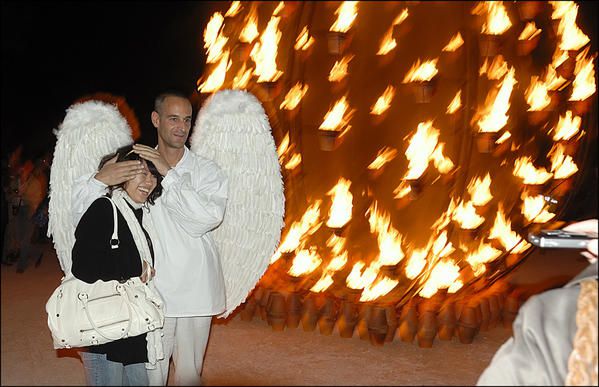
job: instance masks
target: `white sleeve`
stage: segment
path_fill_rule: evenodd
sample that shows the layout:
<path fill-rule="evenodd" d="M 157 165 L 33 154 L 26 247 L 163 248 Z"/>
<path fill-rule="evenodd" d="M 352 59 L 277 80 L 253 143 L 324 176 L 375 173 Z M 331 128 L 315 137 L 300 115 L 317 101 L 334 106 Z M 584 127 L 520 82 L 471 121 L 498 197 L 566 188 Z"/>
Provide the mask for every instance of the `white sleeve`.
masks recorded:
<path fill-rule="evenodd" d="M 71 204 L 73 220 L 73 225 L 75 228 L 83 215 L 92 203 L 107 192 L 107 185 L 94 178 L 96 172 L 84 175 L 76 179 L 72 188 L 71 199 Z"/>
<path fill-rule="evenodd" d="M 213 162 L 202 164 L 202 173 L 195 171 L 196 175 L 192 177 L 189 172 L 180 173 L 171 168 L 162 181 L 163 192 L 160 198 L 162 203 L 177 223 L 192 237 L 198 237 L 214 229 L 222 222 L 226 206 L 228 191 L 228 180 L 224 172 Z"/>

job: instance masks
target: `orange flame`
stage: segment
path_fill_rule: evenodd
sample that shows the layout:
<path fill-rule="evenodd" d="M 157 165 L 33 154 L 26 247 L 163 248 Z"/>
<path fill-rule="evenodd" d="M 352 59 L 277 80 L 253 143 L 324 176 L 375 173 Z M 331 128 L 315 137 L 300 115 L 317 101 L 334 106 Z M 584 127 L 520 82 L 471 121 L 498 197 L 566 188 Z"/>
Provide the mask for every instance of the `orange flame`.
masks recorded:
<path fill-rule="evenodd" d="M 352 213 L 352 202 L 353 196 L 349 190 L 352 182 L 342 177 L 341 176 L 336 185 L 326 194 L 332 197 L 332 204 L 329 213 L 329 218 L 326 224 L 328 227 L 335 228 L 341 228 L 351 219 Z"/>
<path fill-rule="evenodd" d="M 339 256 L 344 249 L 345 247 L 346 239 L 335 234 L 332 234 L 329 238 L 326 243 L 327 246 L 331 248 L 332 255 Z M 335 270 L 339 270 L 346 263 L 343 263 L 343 265 Z"/>
<path fill-rule="evenodd" d="M 277 153 L 280 161 L 287 152 L 289 148 L 289 133 L 286 133 L 278 148 L 277 149 Z"/>
<path fill-rule="evenodd" d="M 395 189 L 393 192 L 395 194 L 394 199 L 400 199 L 404 197 L 410 193 L 411 192 L 411 188 L 410 184 L 406 181 L 402 180 L 399 185 Z"/>
<path fill-rule="evenodd" d="M 242 66 L 234 77 L 233 82 L 232 89 L 246 89 L 248 85 L 252 75 L 252 69 L 247 67 L 245 61 Z"/>
<path fill-rule="evenodd" d="M 545 201 L 543 195 L 528 196 L 523 192 L 521 196 L 523 203 L 521 207 L 522 211 L 521 212 L 524 216 L 529 222 L 540 223 L 545 223 L 552 219 L 556 215 L 550 212 L 545 209 Z"/>
<path fill-rule="evenodd" d="M 299 251 L 294 258 L 292 265 L 288 271 L 290 275 L 297 277 L 308 274 L 314 271 L 322 262 L 321 258 L 318 255 L 314 248 L 308 250 L 304 249 Z"/>
<path fill-rule="evenodd" d="M 554 129 L 553 141 L 565 140 L 570 140 L 573 136 L 579 132 L 581 123 L 581 117 L 577 116 L 572 117 L 572 111 L 567 111 L 564 117 L 560 116 L 557 125 Z"/>
<path fill-rule="evenodd" d="M 424 268 L 426 264 L 426 258 L 428 255 L 428 251 L 427 247 L 422 249 L 416 249 L 412 251 L 409 259 L 406 265 L 405 272 L 408 279 L 413 279 L 417 277 L 421 273 Z"/>
<path fill-rule="evenodd" d="M 376 54 L 377 55 L 385 55 L 389 53 L 391 51 L 396 48 L 397 44 L 396 40 L 393 37 L 393 25 L 385 34 L 382 39 L 378 50 Z"/>
<path fill-rule="evenodd" d="M 581 101 L 586 99 L 596 92 L 596 87 L 595 71 L 593 63 L 593 57 L 587 58 L 586 56 L 589 48 L 587 47 L 582 53 L 577 56 L 576 66 L 574 72 L 575 78 L 572 84 L 573 88 L 572 93 L 569 99 L 571 101 Z"/>
<path fill-rule="evenodd" d="M 281 37 L 281 33 L 277 27 L 281 17 L 271 17 L 267 27 L 260 37 L 260 41 L 255 44 L 250 54 L 256 65 L 254 72 L 254 75 L 259 76 L 257 82 L 275 82 L 283 73 L 277 69 L 276 60 L 278 44 Z"/>
<path fill-rule="evenodd" d="M 502 55 L 498 55 L 489 63 L 487 58 L 479 70 L 479 76 L 486 75 L 487 79 L 494 80 L 498 80 L 502 78 L 509 70 L 507 62 L 505 62 Z"/>
<path fill-rule="evenodd" d="M 216 91 L 220 89 L 224 82 L 226 75 L 227 70 L 231 67 L 231 62 L 229 59 L 229 51 L 225 51 L 225 53 L 221 57 L 217 65 L 212 72 L 201 85 L 198 86 L 198 90 L 202 93 L 211 93 Z"/>
<path fill-rule="evenodd" d="M 464 41 L 459 31 L 449 42 L 442 50 L 442 51 L 449 52 L 453 52 L 455 51 L 464 44 Z"/>
<path fill-rule="evenodd" d="M 511 250 L 511 254 L 517 254 L 526 251 L 530 246 L 530 244 L 516 233 L 511 230 L 511 222 L 505 219 L 505 217 L 502 204 L 499 202 L 497 215 L 493 226 L 487 239 L 497 239 L 506 250 Z"/>
<path fill-rule="evenodd" d="M 436 239 L 432 245 L 432 252 L 433 256 L 441 258 L 445 257 L 455 251 L 455 249 L 450 241 L 448 243 L 447 230 L 443 230 L 443 231 Z"/>
<path fill-rule="evenodd" d="M 502 82 L 499 90 L 495 97 L 492 92 L 487 96 L 486 109 L 488 112 L 480 114 L 483 117 L 477 122 L 481 132 L 497 132 L 503 128 L 507 123 L 508 118 L 507 111 L 509 110 L 510 104 L 509 100 L 514 86 L 516 83 L 514 67 L 511 67 Z M 493 101 L 490 110 L 488 106 L 491 100 Z"/>
<path fill-rule="evenodd" d="M 280 106 L 281 109 L 292 110 L 297 107 L 308 90 L 308 85 L 302 85 L 302 82 L 297 82 L 289 91 L 286 95 L 284 100 Z"/>
<path fill-rule="evenodd" d="M 458 91 L 449 105 L 446 112 L 448 114 L 452 114 L 456 112 L 462 105 L 461 104 L 461 90 L 458 90 Z"/>
<path fill-rule="evenodd" d="M 518 38 L 518 40 L 531 40 L 535 37 L 540 34 L 542 30 L 537 28 L 534 22 L 528 22 Z"/>
<path fill-rule="evenodd" d="M 273 12 L 273 16 L 279 16 L 279 14 L 283 9 L 285 6 L 284 1 L 280 1 L 279 3 Z"/>
<path fill-rule="evenodd" d="M 432 126 L 432 120 L 430 121 L 419 123 L 416 133 L 411 137 L 409 145 L 405 153 L 408 160 L 409 160 L 408 171 L 403 179 L 410 180 L 419 178 L 424 172 L 428 166 L 431 157 L 437 146 L 439 135 L 439 131 Z"/>
<path fill-rule="evenodd" d="M 537 169 L 533 164 L 530 156 L 524 156 L 515 160 L 515 164 L 513 172 L 514 176 L 522 178 L 524 184 L 534 185 L 537 184 L 543 184 L 549 180 L 554 174 L 547 172 L 545 168 L 541 168 Z"/>
<path fill-rule="evenodd" d="M 324 273 L 317 283 L 310 289 L 311 292 L 318 293 L 322 292 L 330 287 L 333 283 L 334 282 L 331 274 L 329 273 Z"/>
<path fill-rule="evenodd" d="M 482 241 L 476 251 L 471 252 L 467 255 L 465 259 L 470 265 L 474 273 L 475 277 L 478 277 L 486 271 L 485 263 L 493 261 L 499 257 L 502 253 L 501 251 L 494 248 L 491 245 L 485 244 Z"/>
<path fill-rule="evenodd" d="M 302 162 L 302 158 L 301 154 L 297 154 L 296 152 L 287 163 L 285 166 L 285 169 L 290 170 L 294 169 L 295 168 Z"/>
<path fill-rule="evenodd" d="M 414 63 L 404 78 L 403 83 L 418 81 L 430 81 L 438 72 L 436 65 L 438 58 L 426 61 L 420 64 L 420 58 Z"/>
<path fill-rule="evenodd" d="M 490 190 L 491 178 L 488 172 L 485 177 L 482 179 L 479 177 L 472 179 L 468 185 L 467 189 L 471 196 L 471 200 L 473 205 L 478 206 L 482 206 L 488 203 L 493 197 Z"/>
<path fill-rule="evenodd" d="M 553 8 L 551 19 L 562 19 L 568 11 L 571 8 L 575 6 L 575 5 L 574 1 L 566 1 L 560 0 L 558 1 L 549 1 Z"/>
<path fill-rule="evenodd" d="M 334 13 L 339 16 L 338 17 L 334 24 L 330 27 L 330 31 L 346 33 L 350 29 L 354 21 L 357 16 L 357 5 L 358 1 L 343 1 Z"/>
<path fill-rule="evenodd" d="M 228 10 L 225 15 L 225 17 L 233 17 L 237 15 L 240 11 L 242 9 L 241 5 L 241 1 L 232 1 L 232 2 L 229 9 Z"/>
<path fill-rule="evenodd" d="M 362 272 L 365 265 L 362 261 L 358 261 L 353 267 L 349 275 L 347 276 L 346 281 L 347 286 L 352 289 L 363 289 L 373 283 L 377 276 L 379 272 L 379 267 L 375 264 L 368 267 Z"/>
<path fill-rule="evenodd" d="M 304 51 L 308 49 L 315 41 L 313 37 L 309 35 L 308 29 L 305 25 L 298 37 L 294 46 L 294 49 L 298 51 Z"/>
<path fill-rule="evenodd" d="M 459 224 L 461 229 L 475 229 L 483 223 L 485 219 L 477 214 L 472 202 L 465 203 L 462 201 L 456 208 L 451 218 Z"/>
<path fill-rule="evenodd" d="M 376 102 L 371 108 L 370 114 L 376 115 L 380 115 L 386 111 L 390 106 L 390 104 L 395 94 L 395 89 L 393 86 L 389 85 L 385 90 L 382 95 L 378 98 Z"/>
<path fill-rule="evenodd" d="M 454 167 L 453 162 L 448 158 L 443 155 L 443 151 L 445 144 L 440 142 L 435 149 L 435 150 L 431 156 L 433 162 L 435 167 L 441 174 L 446 174 L 451 171 Z"/>
<path fill-rule="evenodd" d="M 340 131 L 349 126 L 348 124 L 355 111 L 355 109 L 348 110 L 349 106 L 346 99 L 346 96 L 343 96 L 336 102 L 332 109 L 329 110 L 326 114 L 323 122 L 318 129 L 336 131 Z"/>
<path fill-rule="evenodd" d="M 560 21 L 558 28 L 558 35 L 561 35 L 561 40 L 558 46 L 560 49 L 565 51 L 570 50 L 578 50 L 586 45 L 591 40 L 577 27 L 576 21 L 578 10 L 578 5 L 574 4 L 572 6 L 567 8 L 563 16 Z"/>
<path fill-rule="evenodd" d="M 554 64 L 548 64 L 547 71 L 545 77 L 544 82 L 547 86 L 547 89 L 553 91 L 559 90 L 564 84 L 566 80 L 557 74 L 556 68 Z"/>
<path fill-rule="evenodd" d="M 246 18 L 246 23 L 240 33 L 239 38 L 240 41 L 246 43 L 251 43 L 259 36 L 258 27 L 258 22 L 257 9 L 253 4 Z"/>
<path fill-rule="evenodd" d="M 510 28 L 512 24 L 509 18 L 505 8 L 502 2 L 490 1 L 486 1 L 485 4 L 487 8 L 487 18 L 486 22 L 482 25 L 482 32 L 491 35 L 501 35 Z"/>
<path fill-rule="evenodd" d="M 539 111 L 549 106 L 551 99 L 548 94 L 548 88 L 546 84 L 540 81 L 538 76 L 531 76 L 531 81 L 529 86 L 526 91 L 526 96 L 527 102 L 529 106 L 528 111 Z"/>
<path fill-rule="evenodd" d="M 459 278 L 459 266 L 450 260 L 441 260 L 433 268 L 428 278 L 419 294 L 421 297 L 428 298 L 432 297 L 439 289 L 448 288 Z"/>
<path fill-rule="evenodd" d="M 387 163 L 394 159 L 397 154 L 397 150 L 389 147 L 385 147 L 379 150 L 375 159 L 367 168 L 373 170 L 379 169 L 383 167 Z"/>
<path fill-rule="evenodd" d="M 551 171 L 554 175 L 554 179 L 563 179 L 567 178 L 571 176 L 578 171 L 578 168 L 571 156 L 565 154 L 565 148 L 563 144 L 557 143 L 553 147 L 549 153 L 552 163 L 551 167 Z"/>
<path fill-rule="evenodd" d="M 354 55 L 348 55 L 335 62 L 329 74 L 328 79 L 330 82 L 334 82 L 342 80 L 348 73 L 348 68 L 349 62 L 353 59 Z"/>
<path fill-rule="evenodd" d="M 497 144 L 501 144 L 505 142 L 505 141 L 511 137 L 511 133 L 509 131 L 505 131 L 495 142 Z"/>
<path fill-rule="evenodd" d="M 293 251 L 299 247 L 303 239 L 317 231 L 321 225 L 322 222 L 318 223 L 320 215 L 320 206 L 323 201 L 319 199 L 314 202 L 306 211 L 299 222 L 294 222 L 291 226 L 285 237 L 270 261 L 271 264 L 280 258 L 281 253 L 287 253 Z"/>
<path fill-rule="evenodd" d="M 373 283 L 369 286 L 365 287 L 362 293 L 359 301 L 363 302 L 375 300 L 380 297 L 388 293 L 398 285 L 399 281 L 391 279 L 387 277 L 383 277 L 375 283 Z"/>
<path fill-rule="evenodd" d="M 210 19 L 204 31 L 204 48 L 206 48 L 207 56 L 206 63 L 215 63 L 220 59 L 223 54 L 223 49 L 228 40 L 228 39 L 221 34 L 224 18 L 221 13 L 215 12 Z"/>
<path fill-rule="evenodd" d="M 379 258 L 377 260 L 379 265 L 394 265 L 400 262 L 404 255 L 401 245 L 402 237 L 400 233 L 391 225 L 390 215 L 387 213 L 379 212 L 376 200 L 369 208 L 367 211 L 367 215 L 369 214 L 370 233 L 377 233 L 377 239 L 380 252 Z"/>

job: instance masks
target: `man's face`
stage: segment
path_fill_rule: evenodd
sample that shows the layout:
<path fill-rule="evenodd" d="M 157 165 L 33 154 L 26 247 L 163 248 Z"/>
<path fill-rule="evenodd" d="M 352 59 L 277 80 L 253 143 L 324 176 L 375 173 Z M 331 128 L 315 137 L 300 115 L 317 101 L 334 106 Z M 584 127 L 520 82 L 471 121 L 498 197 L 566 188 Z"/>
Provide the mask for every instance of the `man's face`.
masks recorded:
<path fill-rule="evenodd" d="M 192 110 L 190 102 L 186 99 L 175 96 L 168 96 L 163 102 L 159 112 L 154 111 L 152 114 L 152 121 L 157 130 L 159 146 L 174 148 L 178 149 L 184 146 L 189 134 L 191 126 Z"/>

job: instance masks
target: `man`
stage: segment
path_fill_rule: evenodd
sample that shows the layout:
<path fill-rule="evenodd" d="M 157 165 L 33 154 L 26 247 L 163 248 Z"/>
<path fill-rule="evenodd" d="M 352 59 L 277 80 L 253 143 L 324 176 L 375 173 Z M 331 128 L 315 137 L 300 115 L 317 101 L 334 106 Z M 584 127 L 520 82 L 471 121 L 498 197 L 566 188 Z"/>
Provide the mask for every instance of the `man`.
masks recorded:
<path fill-rule="evenodd" d="M 197 385 L 201 383 L 201 373 L 204 355 L 210 330 L 211 318 L 225 311 L 225 290 L 223 276 L 217 249 L 209 232 L 222 222 L 227 199 L 227 177 L 215 163 L 192 152 L 185 145 L 190 133 L 192 118 L 192 106 L 186 96 L 177 92 L 165 92 L 156 98 L 151 118 L 158 135 L 158 145 L 155 149 L 147 146 L 136 144 L 133 150 L 143 158 L 152 161 L 163 176 L 163 193 L 149 213 L 149 217 L 154 225 L 159 239 L 153 243 L 156 252 L 155 283 L 165 302 L 165 318 L 163 343 L 165 358 L 159 361 L 157 368 L 148 370 L 150 385 L 166 385 L 170 358 L 174 364 L 174 383 L 178 385 Z M 106 186 L 132 179 L 139 171 L 139 164 L 134 162 L 120 163 L 111 162 L 105 166 L 94 176 L 84 176 L 77 181 L 73 191 L 73 209 L 76 223 L 93 199 L 104 193 Z"/>

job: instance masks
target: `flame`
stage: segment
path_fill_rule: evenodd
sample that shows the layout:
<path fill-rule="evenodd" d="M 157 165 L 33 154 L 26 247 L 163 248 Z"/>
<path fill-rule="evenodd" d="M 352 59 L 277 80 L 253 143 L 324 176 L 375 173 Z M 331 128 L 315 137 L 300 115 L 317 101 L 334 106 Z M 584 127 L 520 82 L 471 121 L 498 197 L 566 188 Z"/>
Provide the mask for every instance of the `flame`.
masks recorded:
<path fill-rule="evenodd" d="M 224 82 L 226 75 L 227 70 L 231 67 L 231 62 L 229 59 L 229 51 L 225 51 L 225 53 L 221 57 L 218 63 L 210 75 L 206 78 L 205 82 L 198 86 L 198 90 L 203 93 L 211 93 L 216 91 L 220 89 Z"/>
<path fill-rule="evenodd" d="M 429 161 L 437 146 L 439 131 L 432 126 L 432 120 L 430 121 L 419 123 L 416 133 L 411 137 L 409 145 L 405 153 L 408 160 L 409 160 L 408 171 L 405 176 L 404 179 L 410 180 L 419 178 L 424 172 L 428 166 Z"/>
<path fill-rule="evenodd" d="M 440 142 L 435 149 L 435 150 L 431 156 L 436 169 L 442 174 L 445 174 L 451 171 L 454 167 L 453 162 L 448 158 L 443 155 L 443 151 L 445 144 Z"/>
<path fill-rule="evenodd" d="M 316 293 L 322 292 L 330 287 L 333 283 L 334 282 L 331 274 L 329 273 L 324 273 L 317 283 L 310 289 L 311 292 L 315 292 Z"/>
<path fill-rule="evenodd" d="M 399 281 L 384 277 L 369 286 L 365 287 L 363 291 L 359 300 L 361 302 L 371 301 L 389 293 L 392 289 L 396 287 Z"/>
<path fill-rule="evenodd" d="M 567 111 L 564 117 L 560 116 L 557 125 L 554 129 L 553 141 L 565 140 L 570 140 L 575 134 L 579 132 L 581 123 L 581 117 L 577 116 L 572 117 L 572 111 Z"/>
<path fill-rule="evenodd" d="M 318 222 L 320 215 L 320 206 L 323 201 L 319 199 L 314 202 L 306 211 L 299 222 L 297 221 L 292 224 L 284 239 L 271 259 L 270 264 L 274 263 L 279 258 L 281 253 L 285 253 L 293 251 L 298 248 L 303 239 L 317 231 L 321 224 Z"/>
<path fill-rule="evenodd" d="M 329 218 L 326 224 L 328 227 L 335 228 L 341 228 L 351 219 L 352 211 L 352 202 L 353 196 L 349 190 L 352 182 L 341 177 L 336 184 L 326 195 L 332 196 L 332 204 L 329 213 Z"/>
<path fill-rule="evenodd" d="M 339 81 L 343 79 L 348 73 L 348 68 L 349 62 L 353 59 L 354 55 L 348 55 L 335 62 L 329 74 L 328 79 L 331 82 Z"/>
<path fill-rule="evenodd" d="M 509 100 L 514 86 L 516 84 L 514 67 L 512 67 L 505 76 L 501 84 L 500 88 L 495 97 L 490 93 L 487 97 L 486 106 L 487 113 L 482 113 L 483 116 L 478 123 L 481 132 L 497 132 L 507 124 L 508 117 L 507 112 L 509 110 L 510 104 Z M 490 101 L 494 98 L 494 99 L 490 108 L 488 107 Z"/>
<path fill-rule="evenodd" d="M 556 68 L 553 64 L 549 64 L 547 70 L 546 76 L 545 77 L 544 82 L 547 86 L 547 90 L 554 91 L 558 90 L 565 84 L 566 80 L 557 74 Z"/>
<path fill-rule="evenodd" d="M 303 86 L 301 82 L 297 82 L 289 91 L 285 97 L 284 101 L 281 103 L 280 107 L 281 109 L 292 110 L 296 108 L 308 90 L 308 84 L 304 85 Z"/>
<path fill-rule="evenodd" d="M 405 83 L 417 81 L 430 81 L 438 72 L 436 65 L 438 58 L 426 61 L 420 64 L 420 58 L 413 64 L 411 68 L 406 75 L 402 83 Z"/>
<path fill-rule="evenodd" d="M 551 171 L 554 175 L 554 179 L 563 179 L 567 178 L 571 176 L 578 171 L 578 168 L 571 156 L 565 154 L 565 148 L 563 144 L 557 142 L 553 147 L 549 153 L 552 163 L 551 167 Z"/>
<path fill-rule="evenodd" d="M 373 162 L 366 168 L 373 170 L 382 168 L 385 164 L 389 162 L 395 158 L 397 154 L 397 150 L 393 148 L 385 147 L 378 151 L 377 156 Z"/>
<path fill-rule="evenodd" d="M 548 94 L 548 89 L 546 84 L 540 81 L 538 76 L 531 76 L 531 81 L 529 86 L 526 91 L 526 96 L 527 102 L 529 106 L 528 111 L 539 111 L 549 106 L 551 99 Z"/>
<path fill-rule="evenodd" d="M 531 245 L 518 235 L 518 234 L 511 230 L 511 222 L 505 219 L 505 217 L 502 204 L 499 202 L 497 215 L 493 226 L 487 239 L 497 239 L 506 250 L 511 250 L 511 254 L 517 254 L 526 251 Z"/>
<path fill-rule="evenodd" d="M 334 14 L 338 15 L 337 19 L 334 23 L 330 28 L 330 31 L 346 33 L 351 27 L 354 21 L 357 16 L 357 5 L 358 1 L 343 1 Z"/>
<path fill-rule="evenodd" d="M 233 17 L 237 15 L 242 8 L 241 5 L 241 1 L 232 1 L 232 2 L 228 11 L 226 12 L 225 17 Z"/>
<path fill-rule="evenodd" d="M 481 77 L 484 73 L 489 80 L 498 80 L 502 78 L 508 72 L 509 68 L 507 62 L 505 62 L 502 55 L 496 55 L 489 65 L 487 57 L 479 70 L 479 74 Z"/>
<path fill-rule="evenodd" d="M 409 15 L 408 9 L 406 8 L 404 9 L 403 9 L 401 13 L 393 20 L 392 25 L 394 26 L 399 25 L 405 20 L 406 20 Z"/>
<path fill-rule="evenodd" d="M 512 24 L 509 18 L 505 8 L 502 2 L 497 1 L 486 1 L 485 4 L 487 8 L 487 18 L 486 22 L 482 25 L 482 32 L 491 35 L 501 35 L 510 28 Z"/>
<path fill-rule="evenodd" d="M 353 115 L 355 111 L 354 109 L 347 111 L 349 107 L 345 95 L 336 102 L 332 109 L 329 110 L 326 114 L 323 122 L 318 129 L 324 130 L 339 131 L 348 126 L 349 121 Z"/>
<path fill-rule="evenodd" d="M 329 238 L 326 243 L 327 246 L 331 248 L 331 251 L 333 255 L 339 256 L 344 249 L 346 241 L 346 239 L 335 234 L 332 234 Z M 347 259 L 347 252 L 345 252 L 346 257 Z M 340 267 L 337 269 L 336 270 L 340 270 Z M 346 258 L 345 261 L 347 260 Z M 345 264 L 344 262 L 343 265 Z"/>
<path fill-rule="evenodd" d="M 459 278 L 459 266 L 450 260 L 441 260 L 432 269 L 428 278 L 419 294 L 421 296 L 425 298 L 431 298 L 439 289 L 448 288 Z"/>
<path fill-rule="evenodd" d="M 382 39 L 380 45 L 379 49 L 376 54 L 377 55 L 385 55 L 391 51 L 396 48 L 397 44 L 396 40 L 393 37 L 393 25 L 385 34 Z"/>
<path fill-rule="evenodd" d="M 568 10 L 574 6 L 576 6 L 575 5 L 574 1 L 565 1 L 559 0 L 561 1 L 549 1 L 553 8 L 553 13 L 552 11 L 551 19 L 562 19 Z"/>
<path fill-rule="evenodd" d="M 447 230 L 443 230 L 443 231 L 436 239 L 432 245 L 432 250 L 433 256 L 441 258 L 445 257 L 455 251 L 455 249 L 450 241 L 448 242 Z"/>
<path fill-rule="evenodd" d="M 501 144 L 505 142 L 505 141 L 511 137 L 511 133 L 509 131 L 505 131 L 495 142 L 497 144 Z"/>
<path fill-rule="evenodd" d="M 558 67 L 569 58 L 569 54 L 568 51 L 563 51 L 558 48 L 557 48 L 554 53 L 552 58 L 552 62 L 551 64 L 556 68 Z"/>
<path fill-rule="evenodd" d="M 449 42 L 442 50 L 443 51 L 450 52 L 454 52 L 455 51 L 464 44 L 464 41 L 459 31 Z"/>
<path fill-rule="evenodd" d="M 298 252 L 294 258 L 292 265 L 288 271 L 290 275 L 297 277 L 313 272 L 322 262 L 321 258 L 320 258 L 313 247 L 309 250 L 303 249 Z"/>
<path fill-rule="evenodd" d="M 277 147 L 277 152 L 279 160 L 281 160 L 288 150 L 289 148 L 289 133 L 288 131 L 279 145 L 278 149 Z"/>
<path fill-rule="evenodd" d="M 223 54 L 223 49 L 228 40 L 229 39 L 221 35 L 224 18 L 219 12 L 215 12 L 209 21 L 204 32 L 204 48 L 206 48 L 207 56 L 206 63 L 215 63 L 220 59 Z"/>
<path fill-rule="evenodd" d="M 401 245 L 402 237 L 400 233 L 392 226 L 389 213 L 379 212 L 376 200 L 368 209 L 370 230 L 371 233 L 376 233 L 380 254 L 376 262 L 380 265 L 394 265 L 398 263 L 403 259 L 404 255 Z"/>
<path fill-rule="evenodd" d="M 413 279 L 417 277 L 422 271 L 426 264 L 426 258 L 428 254 L 428 248 L 424 248 L 422 249 L 416 249 L 412 251 L 409 259 L 406 265 L 405 272 L 408 279 Z"/>
<path fill-rule="evenodd" d="M 279 3 L 273 12 L 273 16 L 278 16 L 281 11 L 283 10 L 284 6 L 285 6 L 284 1 L 280 1 Z"/>
<path fill-rule="evenodd" d="M 560 21 L 558 28 L 558 35 L 561 35 L 561 40 L 558 46 L 563 51 L 572 50 L 576 51 L 585 46 L 590 40 L 577 26 L 576 21 L 578 10 L 578 5 L 572 3 L 572 6 L 568 7 Z"/>
<path fill-rule="evenodd" d="M 473 205 L 478 206 L 482 206 L 488 203 L 493 197 L 490 191 L 491 178 L 488 172 L 485 177 L 482 179 L 479 177 L 472 179 L 467 188 L 468 191 L 471 196 L 471 201 Z"/>
<path fill-rule="evenodd" d="M 446 112 L 448 114 L 452 114 L 456 112 L 462 105 L 461 104 L 461 90 L 458 90 L 458 91 L 449 105 Z"/>
<path fill-rule="evenodd" d="M 376 115 L 380 115 L 386 111 L 390 106 L 390 104 L 395 94 L 395 89 L 393 86 L 389 85 L 385 90 L 382 95 L 378 98 L 376 102 L 371 108 L 370 114 Z"/>
<path fill-rule="evenodd" d="M 536 36 L 540 34 L 542 30 L 537 28 L 534 22 L 528 22 L 518 38 L 518 40 L 531 40 Z"/>
<path fill-rule="evenodd" d="M 303 51 L 307 50 L 315 41 L 313 37 L 309 35 L 308 29 L 305 25 L 298 37 L 294 46 L 294 49 L 298 51 L 302 50 Z"/>
<path fill-rule="evenodd" d="M 499 257 L 503 253 L 501 251 L 494 248 L 491 245 L 485 244 L 482 241 L 476 251 L 471 252 L 467 255 L 465 259 L 470 265 L 474 273 L 475 277 L 477 277 L 484 273 L 486 270 L 484 263 L 493 261 Z"/>
<path fill-rule="evenodd" d="M 233 82 L 232 89 L 246 89 L 248 85 L 252 75 L 252 69 L 247 67 L 245 61 L 242 66 L 234 77 Z"/>
<path fill-rule="evenodd" d="M 543 184 L 549 180 L 554 174 L 547 172 L 545 168 L 541 168 L 537 169 L 533 164 L 530 156 L 524 156 L 515 160 L 515 164 L 513 172 L 514 176 L 522 178 L 524 184 L 534 185 L 537 184 Z"/>
<path fill-rule="evenodd" d="M 281 37 L 281 33 L 278 29 L 278 24 L 281 18 L 272 16 L 266 28 L 260 37 L 260 41 L 255 44 L 250 54 L 256 65 L 254 72 L 254 75 L 259 76 L 257 82 L 274 82 L 282 75 L 281 71 L 277 70 L 276 60 L 278 43 Z"/>
<path fill-rule="evenodd" d="M 461 229 L 475 229 L 483 223 L 485 219 L 477 214 L 472 202 L 465 203 L 462 201 L 456 208 L 451 218 L 459 224 Z"/>
<path fill-rule="evenodd" d="M 530 222 L 539 223 L 545 223 L 552 219 L 555 215 L 544 208 L 546 204 L 543 195 L 528 196 L 523 192 L 521 196 L 523 200 L 522 209 L 522 213 L 526 219 Z"/>
<path fill-rule="evenodd" d="M 239 36 L 239 41 L 246 43 L 251 43 L 259 36 L 258 27 L 258 21 L 257 10 L 255 6 L 252 6 L 246 18 L 246 22 Z"/>
<path fill-rule="evenodd" d="M 379 272 L 379 267 L 375 264 L 369 265 L 362 273 L 362 269 L 365 265 L 362 261 L 358 261 L 353 267 L 350 273 L 346 279 L 346 283 L 349 288 L 354 289 L 363 289 L 373 283 L 377 276 Z"/>
<path fill-rule="evenodd" d="M 451 217 L 456 207 L 456 204 L 453 198 L 451 198 L 450 202 L 447 209 L 435 222 L 431 227 L 431 229 L 436 230 L 440 230 L 446 227 L 451 221 Z"/>
<path fill-rule="evenodd" d="M 395 189 L 393 192 L 395 194 L 394 199 L 400 199 L 404 197 L 410 193 L 411 192 L 411 188 L 410 184 L 406 181 L 402 180 L 399 185 Z"/>
<path fill-rule="evenodd" d="M 596 92 L 596 87 L 595 71 L 593 63 L 593 57 L 585 58 L 589 48 L 587 47 L 582 53 L 577 56 L 576 66 L 574 72 L 575 78 L 572 84 L 573 88 L 572 93 L 569 99 L 571 101 L 581 101 L 586 99 Z"/>
<path fill-rule="evenodd" d="M 290 170 L 294 169 L 295 168 L 302 162 L 302 158 L 301 154 L 297 154 L 296 152 L 287 163 L 285 166 L 285 169 Z"/>

